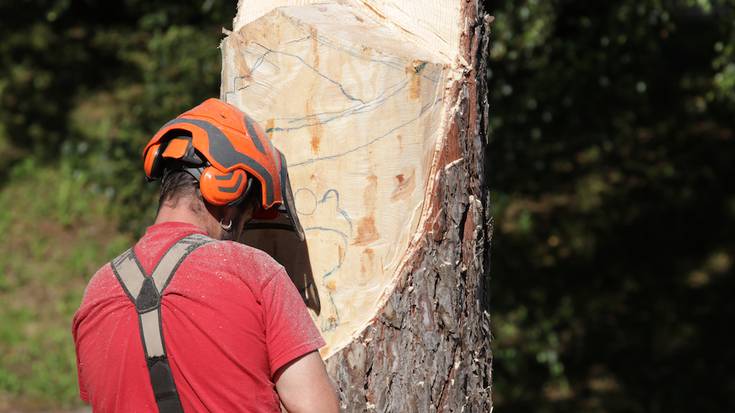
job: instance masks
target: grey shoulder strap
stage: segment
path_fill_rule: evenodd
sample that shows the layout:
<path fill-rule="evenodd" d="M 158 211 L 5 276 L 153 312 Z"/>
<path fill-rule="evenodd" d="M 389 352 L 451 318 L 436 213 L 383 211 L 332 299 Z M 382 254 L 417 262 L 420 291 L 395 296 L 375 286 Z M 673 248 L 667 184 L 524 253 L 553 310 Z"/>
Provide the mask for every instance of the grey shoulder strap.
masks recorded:
<path fill-rule="evenodd" d="M 146 275 L 132 249 L 132 247 L 113 260 L 111 264 L 114 273 L 127 295 L 134 304 L 138 313 L 140 333 L 155 397 L 161 413 L 170 413 L 183 412 L 166 354 L 161 321 L 161 298 L 165 289 L 170 282 L 179 266 L 189 254 L 197 248 L 213 240 L 201 234 L 192 234 L 178 241 L 163 255 L 150 276 Z"/>

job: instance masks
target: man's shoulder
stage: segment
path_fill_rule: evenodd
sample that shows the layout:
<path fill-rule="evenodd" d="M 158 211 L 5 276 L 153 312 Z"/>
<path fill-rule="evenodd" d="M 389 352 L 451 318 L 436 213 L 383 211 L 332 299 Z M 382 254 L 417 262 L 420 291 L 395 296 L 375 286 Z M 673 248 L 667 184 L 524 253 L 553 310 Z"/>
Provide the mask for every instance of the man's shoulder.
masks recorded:
<path fill-rule="evenodd" d="M 241 260 L 247 260 L 257 262 L 275 269 L 279 269 L 281 265 L 267 253 L 261 250 L 238 242 L 225 240 L 214 240 L 205 245 L 205 249 L 209 249 L 210 253 L 220 254 L 224 255 L 226 254 L 234 258 Z"/>
<path fill-rule="evenodd" d="M 99 290 L 108 288 L 105 286 L 114 280 L 114 274 L 109 261 L 98 268 L 96 272 L 91 277 L 85 288 L 83 296 L 83 303 L 96 295 Z"/>
<path fill-rule="evenodd" d="M 118 298 L 118 296 L 124 296 L 124 292 L 116 288 L 117 282 L 109 262 L 101 266 L 92 276 L 85 287 L 80 305 L 74 316 L 73 322 L 75 330 L 78 323 L 95 308 L 104 303 Z"/>
<path fill-rule="evenodd" d="M 225 266 L 230 271 L 241 276 L 244 279 L 248 281 L 255 281 L 261 286 L 269 280 L 276 274 L 284 270 L 282 265 L 280 264 L 267 253 L 256 248 L 240 243 L 233 241 L 213 241 L 200 248 L 202 252 L 201 258 L 208 264 L 213 263 L 218 263 Z"/>

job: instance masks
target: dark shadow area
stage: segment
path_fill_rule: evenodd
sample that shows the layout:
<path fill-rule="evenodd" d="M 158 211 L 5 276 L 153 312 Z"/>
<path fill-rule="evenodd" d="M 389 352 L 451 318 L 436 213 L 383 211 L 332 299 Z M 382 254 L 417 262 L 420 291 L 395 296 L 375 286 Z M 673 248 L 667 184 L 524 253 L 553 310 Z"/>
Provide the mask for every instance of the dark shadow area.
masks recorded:
<path fill-rule="evenodd" d="M 735 2 L 641 1 L 597 2 L 488 1 L 488 11 L 496 17 L 491 38 L 489 183 L 493 198 L 495 227 L 492 249 L 490 310 L 494 336 L 494 396 L 498 410 L 510 412 L 645 412 L 732 411 L 735 407 L 735 348 L 724 338 L 735 314 L 730 296 L 735 289 L 733 270 L 735 255 L 735 142 L 733 123 L 735 112 Z"/>

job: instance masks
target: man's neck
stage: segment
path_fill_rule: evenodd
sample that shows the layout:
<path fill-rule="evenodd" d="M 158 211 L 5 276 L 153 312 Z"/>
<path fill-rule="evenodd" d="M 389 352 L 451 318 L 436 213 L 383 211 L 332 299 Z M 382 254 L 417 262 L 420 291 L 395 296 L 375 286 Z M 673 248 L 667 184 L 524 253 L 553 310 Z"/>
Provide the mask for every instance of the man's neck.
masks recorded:
<path fill-rule="evenodd" d="M 173 207 L 162 205 L 156 217 L 154 224 L 157 224 L 167 222 L 180 222 L 192 224 L 200 228 L 206 232 L 208 236 L 218 239 L 220 235 L 220 228 L 217 222 L 208 222 L 210 221 L 214 221 L 214 218 L 202 216 L 203 214 L 197 214 L 187 205 L 183 205 L 180 203 L 175 207 Z"/>

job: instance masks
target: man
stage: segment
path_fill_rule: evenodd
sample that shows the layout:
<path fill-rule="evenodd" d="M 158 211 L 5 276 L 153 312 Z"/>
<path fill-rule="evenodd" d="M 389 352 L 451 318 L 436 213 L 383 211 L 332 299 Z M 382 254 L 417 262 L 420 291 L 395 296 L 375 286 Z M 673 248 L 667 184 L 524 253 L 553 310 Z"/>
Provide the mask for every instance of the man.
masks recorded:
<path fill-rule="evenodd" d="M 144 166 L 147 178 L 162 180 L 158 214 L 154 222 L 135 246 L 98 270 L 90 281 L 73 322 L 81 398 L 100 412 L 279 412 L 282 405 L 289 412 L 338 412 L 338 401 L 317 349 L 325 344 L 284 268 L 263 252 L 236 242 L 252 218 L 265 221 L 281 216 L 291 230 L 304 237 L 293 207 L 285 160 L 255 123 L 233 106 L 211 98 L 163 126 L 144 149 Z"/>

